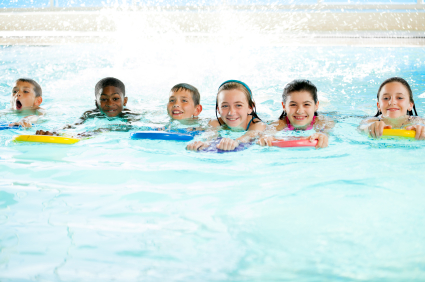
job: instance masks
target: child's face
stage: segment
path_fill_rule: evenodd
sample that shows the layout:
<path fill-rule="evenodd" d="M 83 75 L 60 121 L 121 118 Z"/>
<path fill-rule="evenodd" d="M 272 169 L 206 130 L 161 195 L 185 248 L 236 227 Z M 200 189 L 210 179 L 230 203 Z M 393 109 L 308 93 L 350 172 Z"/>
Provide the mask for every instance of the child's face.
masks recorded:
<path fill-rule="evenodd" d="M 29 82 L 17 81 L 12 91 L 11 101 L 11 105 L 13 110 L 19 110 L 32 109 L 36 108 L 40 105 L 42 101 L 42 97 L 36 97 L 36 94 L 34 90 L 34 86 Z"/>
<path fill-rule="evenodd" d="M 412 110 L 414 104 L 410 101 L 408 89 L 402 84 L 398 82 L 391 82 L 383 86 L 379 94 L 379 100 L 377 104 L 379 110 L 381 110 L 383 117 L 396 118 L 406 115 L 408 110 Z"/>
<path fill-rule="evenodd" d="M 222 119 L 229 127 L 234 128 L 241 128 L 245 129 L 249 121 L 247 116 L 252 112 L 252 108 L 250 108 L 245 93 L 240 90 L 236 89 L 231 90 L 227 90 L 221 91 L 218 95 L 218 111 Z"/>
<path fill-rule="evenodd" d="M 314 112 L 318 110 L 319 102 L 315 105 L 313 99 L 312 94 L 306 91 L 300 91 L 296 92 L 292 92 L 288 97 L 284 105 L 282 102 L 283 109 L 286 111 L 288 118 L 290 122 L 295 128 L 308 126 L 312 121 L 314 116 Z"/>
<path fill-rule="evenodd" d="M 173 119 L 180 120 L 187 119 L 198 116 L 202 110 L 202 106 L 200 105 L 195 106 L 191 92 L 185 89 L 183 89 L 176 92 L 171 92 L 169 97 L 169 101 L 167 105 L 167 111 L 169 116 Z"/>
<path fill-rule="evenodd" d="M 115 117 L 119 115 L 122 111 L 124 107 L 127 103 L 128 98 L 124 96 L 119 88 L 112 86 L 108 86 L 104 88 L 100 94 L 98 104 L 102 112 L 109 117 Z"/>

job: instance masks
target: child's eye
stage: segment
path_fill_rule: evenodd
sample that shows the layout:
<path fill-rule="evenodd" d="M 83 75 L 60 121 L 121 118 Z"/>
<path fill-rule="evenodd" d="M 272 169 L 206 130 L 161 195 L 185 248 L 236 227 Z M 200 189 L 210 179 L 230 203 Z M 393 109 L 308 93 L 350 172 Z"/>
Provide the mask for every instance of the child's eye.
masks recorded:
<path fill-rule="evenodd" d="M 114 101 L 118 101 L 120 99 L 118 98 L 113 98 Z"/>
<path fill-rule="evenodd" d="M 229 106 L 225 105 L 220 106 L 223 108 L 227 108 Z"/>
<path fill-rule="evenodd" d="M 398 99 L 403 100 L 401 99 L 405 99 L 402 97 L 398 97 Z"/>
<path fill-rule="evenodd" d="M 100 99 L 100 101 L 104 102 L 108 99 L 101 98 L 103 99 Z"/>
<path fill-rule="evenodd" d="M 169 102 L 171 103 L 175 101 L 174 99 L 170 99 Z"/>
<path fill-rule="evenodd" d="M 383 100 L 388 100 L 390 98 L 384 97 Z"/>
<path fill-rule="evenodd" d="M 188 101 L 184 99 L 181 101 L 186 102 Z"/>

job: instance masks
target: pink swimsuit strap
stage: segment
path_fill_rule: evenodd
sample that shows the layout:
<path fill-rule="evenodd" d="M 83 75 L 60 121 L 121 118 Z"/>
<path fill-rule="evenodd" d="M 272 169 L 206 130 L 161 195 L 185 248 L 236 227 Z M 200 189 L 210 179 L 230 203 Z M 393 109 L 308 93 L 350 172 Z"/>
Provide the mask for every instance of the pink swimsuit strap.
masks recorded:
<path fill-rule="evenodd" d="M 287 116 L 285 117 L 286 119 L 287 126 L 286 130 L 296 130 L 290 122 Z M 316 116 L 314 116 L 312 121 L 311 124 L 304 130 L 309 130 L 313 129 L 314 121 L 315 123 Z"/>

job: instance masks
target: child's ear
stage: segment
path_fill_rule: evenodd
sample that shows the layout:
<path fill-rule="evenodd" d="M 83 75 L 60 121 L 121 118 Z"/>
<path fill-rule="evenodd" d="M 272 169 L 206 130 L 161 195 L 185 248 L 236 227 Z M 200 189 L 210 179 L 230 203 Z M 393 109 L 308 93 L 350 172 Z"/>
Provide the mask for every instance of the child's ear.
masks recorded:
<path fill-rule="evenodd" d="M 378 111 L 379 111 L 383 112 L 380 110 L 380 105 L 378 101 L 377 104 Z"/>
<path fill-rule="evenodd" d="M 128 97 L 126 97 L 125 96 L 123 105 L 126 106 L 128 99 Z"/>
<path fill-rule="evenodd" d="M 43 97 L 39 96 L 35 98 L 34 106 L 35 104 L 35 106 L 39 106 L 42 102 L 42 98 Z"/>
<path fill-rule="evenodd" d="M 286 109 L 284 102 L 281 102 L 283 110 L 287 110 Z"/>
<path fill-rule="evenodd" d="M 197 105 L 195 108 L 195 110 L 193 116 L 196 117 L 202 112 L 202 105 Z"/>
<path fill-rule="evenodd" d="M 315 106 L 315 112 L 317 112 L 319 107 L 319 102 L 318 100 Z"/>

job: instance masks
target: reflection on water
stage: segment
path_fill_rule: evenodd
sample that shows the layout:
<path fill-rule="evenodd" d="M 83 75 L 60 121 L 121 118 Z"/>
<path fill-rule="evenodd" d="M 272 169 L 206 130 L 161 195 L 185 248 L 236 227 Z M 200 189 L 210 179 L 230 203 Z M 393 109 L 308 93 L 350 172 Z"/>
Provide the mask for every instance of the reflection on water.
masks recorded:
<path fill-rule="evenodd" d="M 425 112 L 420 94 L 424 93 L 425 53 L 423 48 L 383 48 L 255 46 L 238 42 L 203 44 L 163 40 L 137 45 L 126 44 L 35 47 L 4 47 L 0 55 L 3 78 L 0 85 L 0 108 L 8 108 L 11 89 L 15 79 L 22 76 L 35 78 L 43 87 L 43 106 L 49 112 L 44 122 L 32 129 L 0 130 L 0 280 L 11 281 L 138 281 L 206 281 L 339 280 L 343 281 L 388 279 L 393 280 L 421 280 L 425 275 L 421 265 L 424 255 L 424 208 L 423 143 L 392 140 L 371 140 L 356 130 L 363 117 L 375 114 L 377 88 L 384 79 L 397 74 L 411 83 L 418 111 L 421 116 Z M 308 78 L 316 84 L 320 92 L 320 112 L 336 120 L 337 124 L 330 138 L 330 147 L 324 150 L 265 148 L 256 145 L 235 154 L 214 154 L 186 152 L 184 142 L 132 140 L 128 131 L 106 132 L 71 146 L 50 144 L 15 143 L 11 141 L 14 134 L 33 134 L 37 128 L 52 129 L 72 122 L 86 110 L 94 107 L 94 84 L 105 76 L 116 76 L 125 82 L 129 99 L 128 107 L 144 114 L 140 126 L 163 125 L 169 122 L 165 107 L 171 87 L 180 82 L 190 83 L 199 88 L 204 109 L 201 115 L 203 122 L 214 117 L 216 88 L 226 79 L 241 79 L 252 88 L 259 116 L 268 121 L 276 120 L 281 112 L 281 93 L 285 84 L 294 78 Z M 107 121 L 92 121 L 79 130 L 90 130 L 98 126 L 113 126 Z M 1 120 L 12 120 L 16 117 L 4 111 Z"/>

